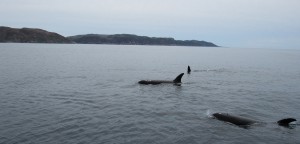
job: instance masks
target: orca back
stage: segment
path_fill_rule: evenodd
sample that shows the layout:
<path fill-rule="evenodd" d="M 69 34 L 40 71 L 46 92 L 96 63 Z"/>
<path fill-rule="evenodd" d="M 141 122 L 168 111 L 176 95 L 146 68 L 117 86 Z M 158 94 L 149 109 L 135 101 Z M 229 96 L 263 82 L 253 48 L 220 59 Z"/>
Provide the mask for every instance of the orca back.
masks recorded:
<path fill-rule="evenodd" d="M 181 83 L 181 79 L 184 74 L 185 73 L 182 73 L 178 75 L 173 81 L 171 80 L 142 80 L 137 83 L 142 84 L 147 84 L 145 85 L 149 84 L 153 84 L 154 85 L 164 83 L 175 83 L 176 84 Z"/>
<path fill-rule="evenodd" d="M 212 115 L 219 120 L 227 122 L 240 126 L 248 126 L 252 124 L 256 123 L 256 121 L 249 119 L 237 116 L 235 116 L 227 114 L 220 113 L 216 113 Z"/>

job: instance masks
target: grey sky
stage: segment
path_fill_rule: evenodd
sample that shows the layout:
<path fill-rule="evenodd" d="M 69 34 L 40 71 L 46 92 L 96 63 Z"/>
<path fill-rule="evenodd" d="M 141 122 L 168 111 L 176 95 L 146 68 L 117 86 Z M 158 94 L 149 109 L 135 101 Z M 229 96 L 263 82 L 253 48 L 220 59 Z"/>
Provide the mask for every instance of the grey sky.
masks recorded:
<path fill-rule="evenodd" d="M 300 48 L 300 13 L 299 8 L 300 4 L 300 0 L 50 0 L 1 0 L 0 5 L 0 25 L 19 28 L 23 27 L 40 28 L 67 36 L 79 34 L 95 33 L 104 34 L 127 33 L 142 35 L 161 37 L 173 37 L 176 39 L 193 39 L 210 41 L 222 46 L 230 47 L 263 48 Z"/>

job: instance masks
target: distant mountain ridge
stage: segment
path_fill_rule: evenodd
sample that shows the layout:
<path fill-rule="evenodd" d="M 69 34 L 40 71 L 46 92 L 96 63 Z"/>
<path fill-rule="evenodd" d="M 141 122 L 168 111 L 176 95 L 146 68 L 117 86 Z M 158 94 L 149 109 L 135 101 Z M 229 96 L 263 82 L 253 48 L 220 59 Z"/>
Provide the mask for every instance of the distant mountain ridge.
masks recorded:
<path fill-rule="evenodd" d="M 199 46 L 214 47 L 218 46 L 210 42 L 194 40 L 176 40 L 173 38 L 166 38 L 154 37 L 140 36 L 132 34 L 116 34 L 112 35 L 94 34 L 79 35 L 67 37 L 58 34 L 53 32 L 49 32 L 45 30 L 33 28 L 12 28 L 8 27 L 0 26 L 0 43 L 5 43 L 9 42 L 16 43 L 68 43 L 91 44 L 106 44 L 129 45 L 158 45 L 181 46 Z"/>
<path fill-rule="evenodd" d="M 72 43 L 72 41 L 66 38 L 65 37 L 53 32 L 49 32 L 41 29 L 29 28 L 22 28 L 20 29 L 16 28 L 4 27 L 0 27 L 0 42 L 5 42 L 24 43 Z"/>
<path fill-rule="evenodd" d="M 87 34 L 85 35 L 79 35 L 67 37 L 71 40 L 77 43 L 84 44 L 110 44 L 131 45 L 162 45 L 183 46 L 203 46 L 212 47 L 216 47 L 218 46 L 210 42 L 193 40 L 176 40 L 173 38 L 167 38 L 153 37 L 141 36 L 130 34 L 119 34 L 109 35 L 91 34 Z"/>

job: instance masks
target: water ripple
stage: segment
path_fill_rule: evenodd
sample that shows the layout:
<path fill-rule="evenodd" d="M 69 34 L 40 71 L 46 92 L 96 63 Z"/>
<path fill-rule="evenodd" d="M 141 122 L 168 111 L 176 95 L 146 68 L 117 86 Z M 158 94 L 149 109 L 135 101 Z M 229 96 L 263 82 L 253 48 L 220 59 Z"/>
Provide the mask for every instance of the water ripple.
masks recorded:
<path fill-rule="evenodd" d="M 66 144 L 99 143 L 162 143 L 166 144 L 185 143 L 265 143 L 271 142 L 276 143 L 296 143 L 300 141 L 298 129 L 285 129 L 273 124 L 276 120 L 287 117 L 294 117 L 299 119 L 299 96 L 300 90 L 299 65 L 292 65 L 289 57 L 285 57 L 275 51 L 266 51 L 226 49 L 166 47 L 128 46 L 117 46 L 95 45 L 45 45 L 36 44 L 25 48 L 11 48 L 19 53 L 11 51 L 0 62 L 1 67 L 0 86 L 0 116 L 0 143 L 9 144 L 21 143 L 28 144 L 45 144 L 62 143 Z M 266 124 L 255 126 L 251 129 L 244 129 L 210 118 L 207 113 L 208 109 L 210 113 L 219 112 L 225 112 L 243 116 L 260 121 Z M 165 84 L 159 85 L 139 85 L 138 81 L 145 78 L 172 79 L 180 72 L 185 72 L 187 64 L 191 65 L 192 73 L 183 77 L 181 86 L 177 86 Z M 174 53 L 181 56 L 174 58 Z M 40 46 L 46 47 L 40 50 Z M 256 55 L 249 55 L 249 52 Z"/>

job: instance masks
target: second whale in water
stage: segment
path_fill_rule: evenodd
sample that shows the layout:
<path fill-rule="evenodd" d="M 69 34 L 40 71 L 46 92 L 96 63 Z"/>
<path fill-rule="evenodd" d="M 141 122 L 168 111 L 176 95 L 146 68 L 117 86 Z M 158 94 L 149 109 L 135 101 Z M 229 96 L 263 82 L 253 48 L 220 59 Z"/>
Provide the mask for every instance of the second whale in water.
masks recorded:
<path fill-rule="evenodd" d="M 238 126 L 247 128 L 251 125 L 256 123 L 260 123 L 257 121 L 246 118 L 240 117 L 241 116 L 236 116 L 225 113 L 214 113 L 213 116 L 215 118 L 222 121 L 228 122 L 234 124 Z M 286 127 L 293 128 L 290 124 L 291 124 L 291 123 L 296 121 L 296 119 L 292 118 L 284 118 L 286 119 L 282 119 L 278 121 L 277 122 L 278 125 Z"/>

